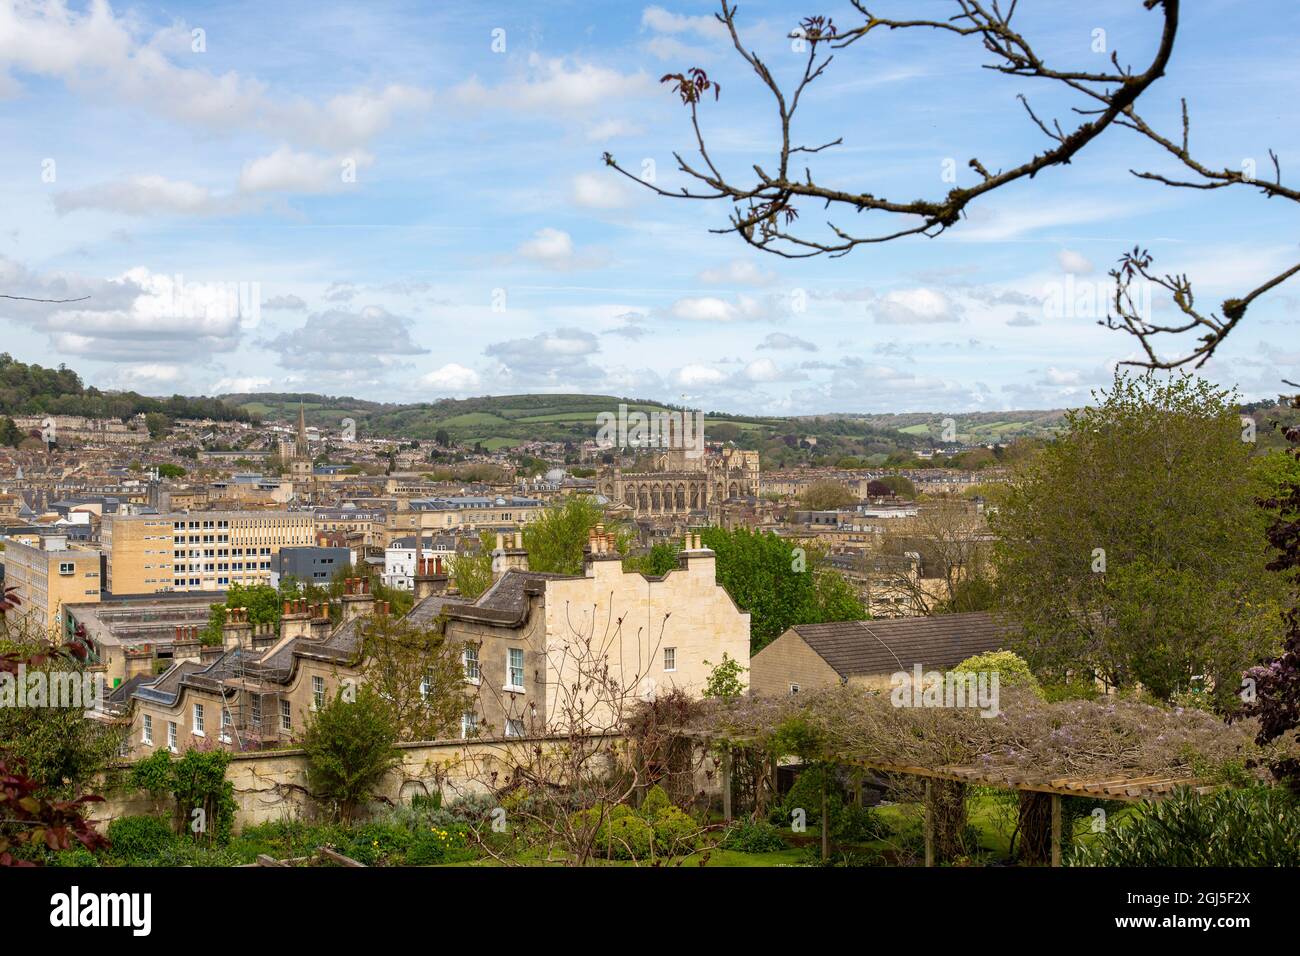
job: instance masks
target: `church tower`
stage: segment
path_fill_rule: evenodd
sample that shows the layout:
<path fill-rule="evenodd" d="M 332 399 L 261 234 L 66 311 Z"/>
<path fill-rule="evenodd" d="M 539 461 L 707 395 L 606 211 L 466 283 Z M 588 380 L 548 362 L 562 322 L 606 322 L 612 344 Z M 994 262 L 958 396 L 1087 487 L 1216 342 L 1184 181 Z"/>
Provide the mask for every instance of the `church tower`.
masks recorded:
<path fill-rule="evenodd" d="M 305 423 L 305 409 L 301 401 L 294 441 L 284 443 L 284 450 L 288 452 L 285 462 L 290 478 L 296 482 L 306 483 L 311 481 L 313 476 L 312 458 Z"/>

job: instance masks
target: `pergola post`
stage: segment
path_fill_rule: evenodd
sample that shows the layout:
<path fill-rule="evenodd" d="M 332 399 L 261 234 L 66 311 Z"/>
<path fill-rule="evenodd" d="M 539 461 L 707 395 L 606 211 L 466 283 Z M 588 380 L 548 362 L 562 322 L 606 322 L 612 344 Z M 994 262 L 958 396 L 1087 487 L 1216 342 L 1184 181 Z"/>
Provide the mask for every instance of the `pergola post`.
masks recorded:
<path fill-rule="evenodd" d="M 933 780 L 927 777 L 925 783 L 924 826 L 925 850 L 925 866 L 931 868 L 934 864 L 934 817 L 932 801 L 933 797 Z"/>
<path fill-rule="evenodd" d="M 1061 867 L 1061 832 L 1062 828 L 1061 795 L 1053 793 L 1051 797 L 1051 867 Z"/>
<path fill-rule="evenodd" d="M 732 766 L 733 760 L 731 747 L 727 745 L 723 751 L 721 768 L 722 782 L 723 819 L 728 823 L 732 822 L 733 815 L 732 810 Z"/>

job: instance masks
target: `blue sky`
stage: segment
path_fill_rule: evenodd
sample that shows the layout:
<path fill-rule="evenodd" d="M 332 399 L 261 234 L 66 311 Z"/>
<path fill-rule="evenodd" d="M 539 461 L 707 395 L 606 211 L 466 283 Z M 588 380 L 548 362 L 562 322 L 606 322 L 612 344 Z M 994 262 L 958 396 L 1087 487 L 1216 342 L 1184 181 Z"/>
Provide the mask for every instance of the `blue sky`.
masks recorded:
<path fill-rule="evenodd" d="M 771 166 L 776 132 L 770 98 L 713 22 L 714 2 L 671 0 L 655 4 L 563 2 L 73 4 L 0 2 L 0 292 L 90 299 L 60 308 L 0 301 L 0 348 L 23 360 L 76 367 L 91 384 L 156 394 L 302 390 L 401 402 L 533 391 L 606 392 L 740 412 L 968 411 L 1079 405 L 1136 346 L 1126 335 L 1101 328 L 1085 304 L 1058 316 L 1048 304 L 1054 289 L 1105 295 L 1109 264 L 1137 243 L 1151 249 L 1158 267 L 1190 274 L 1202 304 L 1245 292 L 1296 260 L 1295 210 L 1245 191 L 1178 191 L 1132 178 L 1129 168 L 1174 171 L 1154 145 L 1113 128 L 1071 163 L 976 201 L 966 221 L 943 236 L 861 248 L 845 258 L 784 261 L 707 230 L 726 224 L 727 206 L 659 199 L 603 167 L 604 150 L 667 189 L 682 184 L 671 155 L 692 145 L 687 112 L 658 77 L 701 65 L 722 87 L 700 110 L 711 152 L 738 179 L 756 162 Z M 843 136 L 844 146 L 812 159 L 819 182 L 904 199 L 941 197 L 946 159 L 968 183 L 972 155 L 992 169 L 1014 166 L 1046 145 L 1015 99 L 1023 91 L 1039 113 L 1069 122 L 1076 98 L 979 68 L 988 56 L 971 40 L 907 31 L 875 35 L 844 51 L 806 95 L 796 131 L 807 144 Z M 1300 165 L 1298 4 L 1187 3 L 1172 67 L 1138 105 L 1159 128 L 1176 133 L 1178 97 L 1189 100 L 1194 152 L 1211 166 L 1266 165 L 1270 146 L 1280 155 L 1284 177 Z M 1094 33 L 1137 68 L 1153 51 L 1160 18 L 1132 0 L 1073 5 L 1022 0 L 1019 28 L 1053 64 L 1102 69 Z M 1252 398 L 1271 397 L 1300 372 L 1296 284 L 1259 302 L 1203 374 Z M 820 11 L 846 26 L 859 21 L 847 2 L 819 7 L 749 0 L 737 17 L 743 40 L 788 81 L 804 64 L 786 36 L 802 15 Z M 952 4 L 880 0 L 879 14 L 944 16 Z M 230 288 L 259 293 L 260 309 L 237 315 L 225 306 Z M 826 218 L 816 206 L 801 211 L 806 223 Z"/>

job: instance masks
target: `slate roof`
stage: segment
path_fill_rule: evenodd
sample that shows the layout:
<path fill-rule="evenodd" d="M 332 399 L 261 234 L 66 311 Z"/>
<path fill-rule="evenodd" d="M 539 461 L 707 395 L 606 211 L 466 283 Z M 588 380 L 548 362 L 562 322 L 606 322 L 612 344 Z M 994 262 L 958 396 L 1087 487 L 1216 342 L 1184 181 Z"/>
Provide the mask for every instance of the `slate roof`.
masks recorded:
<path fill-rule="evenodd" d="M 1002 649 L 1014 631 L 1011 626 L 984 612 L 966 613 L 881 620 L 836 622 L 793 626 L 793 630 L 842 677 L 910 670 L 918 662 L 925 670 L 949 668 L 976 654 Z"/>

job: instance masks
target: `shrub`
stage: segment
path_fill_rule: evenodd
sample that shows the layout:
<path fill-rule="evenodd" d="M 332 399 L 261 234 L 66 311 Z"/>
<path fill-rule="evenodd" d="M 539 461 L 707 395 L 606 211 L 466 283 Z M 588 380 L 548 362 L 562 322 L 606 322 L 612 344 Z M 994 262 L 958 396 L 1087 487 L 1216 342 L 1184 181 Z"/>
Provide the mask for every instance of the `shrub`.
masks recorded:
<path fill-rule="evenodd" d="M 340 852 L 368 865 L 385 864 L 401 864 L 405 859 L 407 852 L 415 841 L 414 834 L 405 827 L 389 823 L 370 823 L 354 829 L 344 845 L 339 847 Z"/>
<path fill-rule="evenodd" d="M 881 837 L 888 829 L 870 809 L 846 802 L 838 780 L 832 771 L 824 767 L 814 766 L 804 770 L 780 803 L 774 805 L 769 820 L 779 827 L 789 827 L 796 809 L 802 809 L 810 832 L 821 826 L 822 787 L 825 780 L 828 828 L 833 839 L 849 842 L 866 842 Z"/>
<path fill-rule="evenodd" d="M 721 844 L 722 848 L 747 853 L 766 853 L 786 849 L 786 844 L 777 827 L 765 821 L 740 820 L 733 823 L 727 830 Z"/>
<path fill-rule="evenodd" d="M 698 842 L 699 826 L 696 821 L 678 807 L 670 805 L 655 815 L 650 821 L 653 833 L 656 851 L 665 855 L 678 855 L 688 853 L 694 849 Z"/>
<path fill-rule="evenodd" d="M 107 835 L 112 844 L 111 855 L 124 863 L 135 865 L 156 862 L 164 850 L 173 844 L 176 838 L 167 822 L 155 816 L 129 816 L 112 820 L 107 829 Z"/>
<path fill-rule="evenodd" d="M 1203 796 L 1186 789 L 1163 801 L 1146 805 L 1123 824 L 1109 829 L 1092 842 L 1077 846 L 1068 863 L 1075 866 L 1248 866 L 1271 867 L 1300 865 L 1300 800 L 1283 788 L 1256 787 L 1248 789 L 1223 790 Z"/>
<path fill-rule="evenodd" d="M 605 848 L 610 858 L 624 860 L 637 860 L 649 858 L 655 839 L 655 832 L 653 826 L 620 804 L 597 836 L 598 844 Z"/>
<path fill-rule="evenodd" d="M 974 655 L 953 667 L 952 672 L 989 673 L 998 672 L 999 689 L 1018 686 L 1027 688 L 1041 699 L 1043 692 L 1038 681 L 1023 658 L 1011 651 L 1001 650 Z"/>
<path fill-rule="evenodd" d="M 398 735 L 397 727 L 389 709 L 375 692 L 363 686 L 352 701 L 345 699 L 341 693 L 317 711 L 306 731 L 302 744 L 307 756 L 307 776 L 314 795 L 320 799 L 333 803 L 344 820 L 350 820 L 358 808 L 367 803 L 373 787 L 399 760 L 400 756 L 394 745 Z"/>

